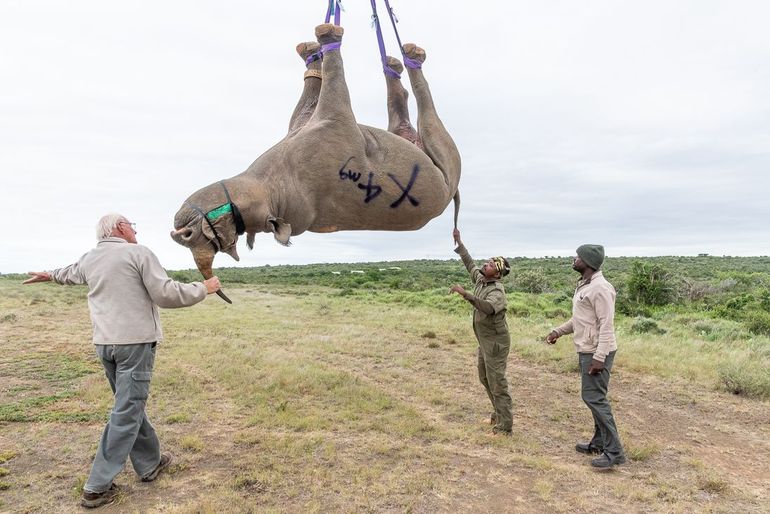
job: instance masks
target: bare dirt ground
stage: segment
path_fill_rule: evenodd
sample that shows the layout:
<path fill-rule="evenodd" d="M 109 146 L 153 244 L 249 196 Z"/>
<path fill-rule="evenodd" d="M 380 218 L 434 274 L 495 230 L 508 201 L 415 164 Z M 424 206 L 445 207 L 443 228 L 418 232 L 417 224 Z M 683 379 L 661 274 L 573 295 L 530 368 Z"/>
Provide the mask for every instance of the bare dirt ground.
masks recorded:
<path fill-rule="evenodd" d="M 148 410 L 164 445 L 177 459 L 168 472 L 151 485 L 139 482 L 129 466 L 115 481 L 128 489 L 116 504 L 101 508 L 99 512 L 588 512 L 770 512 L 770 410 L 767 403 L 718 392 L 701 385 L 614 370 L 610 397 L 631 462 L 608 472 L 594 471 L 573 444 L 588 437 L 592 419 L 579 397 L 579 375 L 532 364 L 516 356 L 515 345 L 532 344 L 534 334 L 517 334 L 515 321 L 508 373 L 514 404 L 514 437 L 489 436 L 487 400 L 475 372 L 475 345 L 466 319 L 457 320 L 434 309 L 352 303 L 320 291 L 275 293 L 245 288 L 228 291 L 235 302 L 230 308 L 212 299 L 193 309 L 163 313 L 167 339 L 160 345 Z M 0 412 L 5 420 L 0 423 L 0 512 L 82 512 L 77 500 L 110 404 L 108 388 L 92 350 L 83 296 L 50 296 L 54 293 L 12 289 L 2 307 L 15 318 L 0 325 Z"/>

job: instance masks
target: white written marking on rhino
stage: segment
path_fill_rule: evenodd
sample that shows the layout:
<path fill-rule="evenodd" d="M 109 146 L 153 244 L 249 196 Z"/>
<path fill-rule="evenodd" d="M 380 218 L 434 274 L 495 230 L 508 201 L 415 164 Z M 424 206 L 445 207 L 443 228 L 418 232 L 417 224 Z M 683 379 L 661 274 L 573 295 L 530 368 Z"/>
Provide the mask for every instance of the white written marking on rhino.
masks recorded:
<path fill-rule="evenodd" d="M 419 200 L 409 194 L 415 182 L 420 169 L 418 164 L 415 164 L 407 186 L 405 187 L 399 182 L 393 174 L 389 173 L 386 175 L 401 189 L 402 193 L 400 197 L 389 205 L 392 208 L 396 208 L 402 203 L 404 199 L 408 199 L 410 204 L 416 207 L 419 205 Z M 364 203 L 368 203 L 377 197 L 382 191 L 382 187 L 371 183 L 375 172 L 369 172 L 368 177 L 367 184 L 357 184 L 359 189 L 365 190 L 366 194 L 364 199 Z M 356 183 L 360 180 L 363 172 L 357 172 L 350 169 L 345 169 L 347 165 L 354 157 L 349 157 L 338 171 L 340 180 L 349 180 Z"/>

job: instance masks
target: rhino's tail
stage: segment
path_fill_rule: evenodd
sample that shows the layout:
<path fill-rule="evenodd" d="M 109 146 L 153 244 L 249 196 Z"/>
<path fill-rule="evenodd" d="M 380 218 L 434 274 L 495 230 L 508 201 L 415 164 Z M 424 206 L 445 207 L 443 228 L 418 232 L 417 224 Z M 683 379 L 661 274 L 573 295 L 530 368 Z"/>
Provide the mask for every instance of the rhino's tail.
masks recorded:
<path fill-rule="evenodd" d="M 454 228 L 457 229 L 457 225 L 460 206 L 460 198 L 459 187 L 453 198 L 454 204 Z"/>

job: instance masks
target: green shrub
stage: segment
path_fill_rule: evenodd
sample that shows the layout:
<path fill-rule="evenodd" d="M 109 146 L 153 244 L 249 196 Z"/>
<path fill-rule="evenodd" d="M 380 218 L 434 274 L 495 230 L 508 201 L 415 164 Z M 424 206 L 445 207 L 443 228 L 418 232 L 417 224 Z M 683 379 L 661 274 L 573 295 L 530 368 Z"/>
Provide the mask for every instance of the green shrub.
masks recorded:
<path fill-rule="evenodd" d="M 770 335 L 770 313 L 762 311 L 751 311 L 747 316 L 746 324 L 749 331 L 755 334 Z"/>
<path fill-rule="evenodd" d="M 528 293 L 533 293 L 538 294 L 546 292 L 550 290 L 550 286 L 547 278 L 542 268 L 533 268 L 535 269 L 524 270 L 516 274 L 513 280 L 513 290 Z"/>
<path fill-rule="evenodd" d="M 641 304 L 654 306 L 665 305 L 671 302 L 674 297 L 674 286 L 670 275 L 662 265 L 655 263 L 647 263 L 639 261 L 634 261 L 631 266 L 629 277 L 626 284 L 628 298 L 633 302 Z"/>
<path fill-rule="evenodd" d="M 559 319 L 563 318 L 566 319 L 570 319 L 571 313 L 563 309 L 556 309 L 546 309 L 544 312 L 545 317 L 549 319 Z"/>
<path fill-rule="evenodd" d="M 619 293 L 616 302 L 616 308 L 617 312 L 630 317 L 651 317 L 653 314 L 653 310 L 648 306 L 632 300 L 626 296 Z"/>
<path fill-rule="evenodd" d="M 657 322 L 651 319 L 644 317 L 637 317 L 631 325 L 630 330 L 633 333 L 641 334 L 645 333 L 649 333 L 661 335 L 666 333 L 666 331 L 658 326 Z"/>
<path fill-rule="evenodd" d="M 718 369 L 718 373 L 721 385 L 726 390 L 735 394 L 758 398 L 770 398 L 770 369 L 766 363 L 749 360 L 734 362 L 727 362 Z"/>
<path fill-rule="evenodd" d="M 769 313 L 770 313 L 770 290 L 765 289 L 760 293 L 759 298 L 759 304 L 761 309 Z"/>

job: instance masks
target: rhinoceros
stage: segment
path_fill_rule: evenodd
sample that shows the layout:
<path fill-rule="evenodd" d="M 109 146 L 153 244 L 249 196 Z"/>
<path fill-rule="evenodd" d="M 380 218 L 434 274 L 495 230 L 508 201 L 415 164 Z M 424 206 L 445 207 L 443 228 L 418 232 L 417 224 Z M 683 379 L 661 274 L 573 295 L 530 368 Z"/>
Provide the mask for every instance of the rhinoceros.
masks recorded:
<path fill-rule="evenodd" d="M 416 230 L 443 212 L 451 199 L 455 200 L 455 227 L 457 222 L 461 160 L 457 147 L 438 116 L 420 65 L 425 61 L 425 51 L 413 44 L 403 44 L 403 53 L 416 67 L 408 66 L 409 78 L 418 109 L 417 130 L 409 122 L 407 95 L 398 75 L 386 76 L 388 115 L 388 131 L 357 123 L 350 103 L 340 48 L 344 31 L 341 26 L 325 23 L 315 28 L 316 42 L 300 43 L 296 50 L 306 63 L 304 90 L 291 117 L 287 135 L 253 162 L 244 172 L 200 189 L 190 196 L 175 215 L 172 239 L 191 249 L 196 265 L 205 278 L 212 277 L 212 263 L 217 252 L 224 252 L 239 261 L 236 246 L 239 235 L 247 233 L 247 244 L 252 250 L 255 232 L 272 232 L 279 243 L 289 245 L 291 236 L 308 231 L 322 233 L 346 230 Z M 386 62 L 399 74 L 404 68 L 398 59 L 389 56 Z"/>

